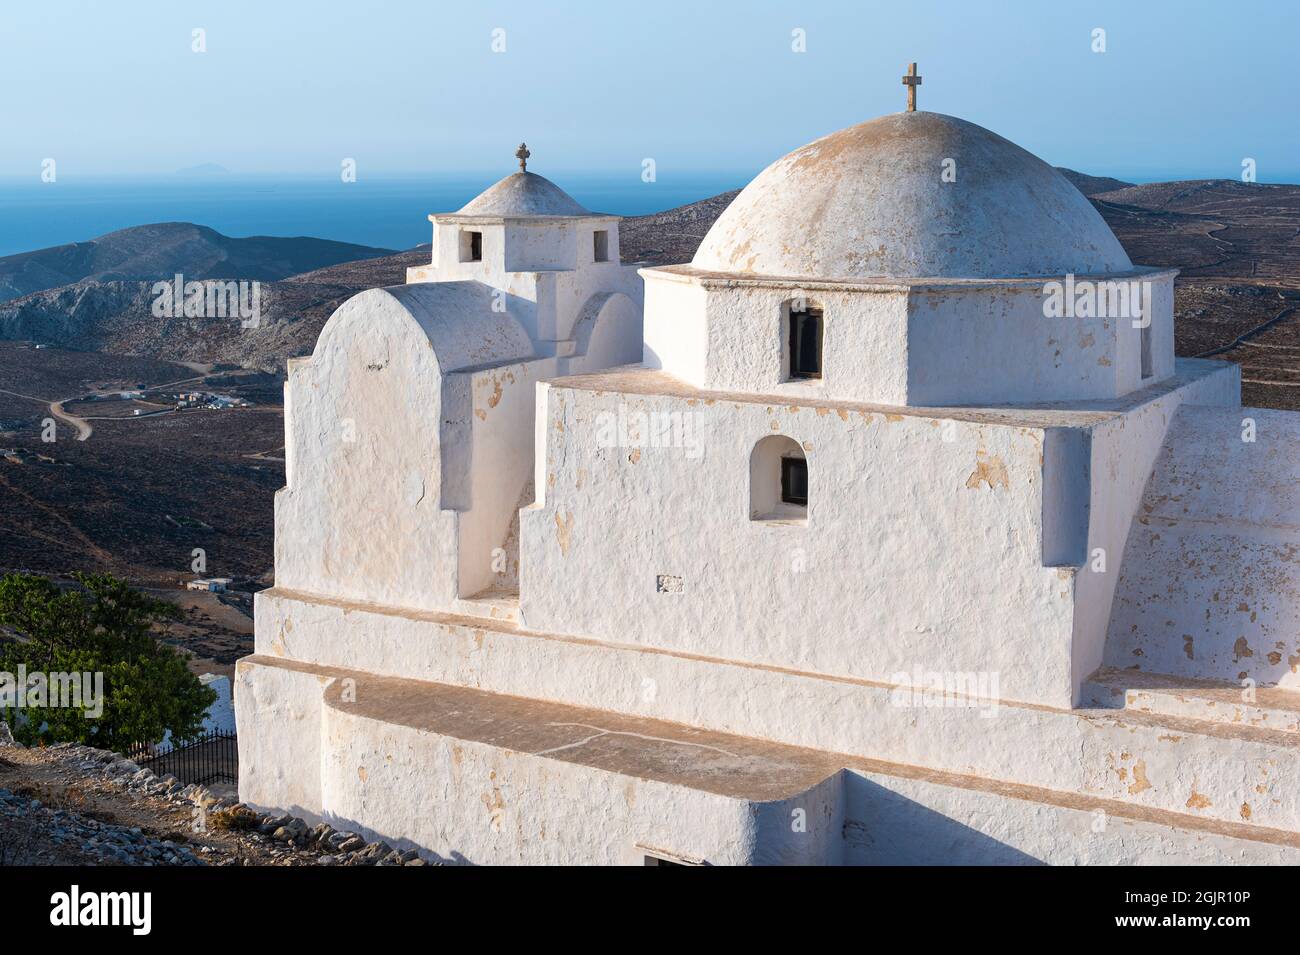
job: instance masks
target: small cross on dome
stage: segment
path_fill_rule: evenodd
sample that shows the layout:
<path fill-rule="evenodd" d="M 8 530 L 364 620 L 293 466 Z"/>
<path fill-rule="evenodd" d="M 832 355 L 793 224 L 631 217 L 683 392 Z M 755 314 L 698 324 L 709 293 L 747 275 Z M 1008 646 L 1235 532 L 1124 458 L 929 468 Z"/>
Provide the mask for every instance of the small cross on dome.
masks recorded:
<path fill-rule="evenodd" d="M 908 99 L 907 111 L 916 111 L 916 101 L 917 87 L 922 84 L 922 78 L 917 71 L 917 63 L 913 62 L 909 65 L 907 74 L 902 77 L 902 84 L 908 87 L 907 93 Z"/>
<path fill-rule="evenodd" d="M 531 154 L 525 143 L 521 142 L 514 155 L 519 159 L 520 172 L 526 172 L 526 163 Z"/>

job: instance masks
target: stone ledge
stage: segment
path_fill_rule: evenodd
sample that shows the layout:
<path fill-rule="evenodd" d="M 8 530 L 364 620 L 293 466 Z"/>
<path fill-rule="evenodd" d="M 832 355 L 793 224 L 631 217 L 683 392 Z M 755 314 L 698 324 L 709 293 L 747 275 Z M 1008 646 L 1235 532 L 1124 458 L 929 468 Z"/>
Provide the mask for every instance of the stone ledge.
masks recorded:
<path fill-rule="evenodd" d="M 976 776 L 804 748 L 649 719 L 464 688 L 255 656 L 241 659 L 240 667 L 281 667 L 320 676 L 325 706 L 359 718 L 541 758 L 558 760 L 616 775 L 655 781 L 760 804 L 793 801 L 844 770 L 891 786 L 890 780 L 902 780 L 1079 813 L 1100 813 L 1117 820 L 1165 828 L 1197 838 L 1214 836 L 1300 851 L 1300 833 L 1261 826 L 1218 820 L 1100 796 L 1072 793 Z"/>

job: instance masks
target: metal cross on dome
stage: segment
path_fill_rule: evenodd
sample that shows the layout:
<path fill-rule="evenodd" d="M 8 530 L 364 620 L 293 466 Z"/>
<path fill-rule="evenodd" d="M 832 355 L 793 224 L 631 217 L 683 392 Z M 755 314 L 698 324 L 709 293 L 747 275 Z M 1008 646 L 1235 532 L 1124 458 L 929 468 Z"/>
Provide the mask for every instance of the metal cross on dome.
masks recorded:
<path fill-rule="evenodd" d="M 526 172 L 526 165 L 528 158 L 532 155 L 525 145 L 522 141 L 515 153 L 516 158 L 519 159 L 520 172 Z"/>
<path fill-rule="evenodd" d="M 916 111 L 916 103 L 917 87 L 922 84 L 922 78 L 917 72 L 917 63 L 913 62 L 909 66 L 907 74 L 902 77 L 902 84 L 908 87 L 907 93 L 908 97 L 907 111 Z"/>

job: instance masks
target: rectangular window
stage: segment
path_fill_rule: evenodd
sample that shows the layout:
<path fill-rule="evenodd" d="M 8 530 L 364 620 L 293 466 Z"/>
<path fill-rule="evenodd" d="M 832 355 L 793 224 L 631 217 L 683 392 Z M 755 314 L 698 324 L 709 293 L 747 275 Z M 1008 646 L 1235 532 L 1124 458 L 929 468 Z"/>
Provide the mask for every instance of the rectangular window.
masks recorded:
<path fill-rule="evenodd" d="M 605 262 L 609 260 L 608 245 L 608 232 L 604 230 L 600 230 L 593 233 L 593 254 L 595 262 Z"/>
<path fill-rule="evenodd" d="M 808 498 L 808 479 L 807 462 L 805 458 L 797 457 L 782 457 L 781 462 L 781 501 L 785 503 L 806 506 Z"/>
<path fill-rule="evenodd" d="M 820 309 L 810 308 L 800 311 L 791 311 L 789 318 L 789 379 L 818 379 L 822 377 L 822 313 Z"/>
<path fill-rule="evenodd" d="M 461 230 L 460 235 L 460 262 L 474 262 L 482 260 L 482 233 L 478 231 Z"/>
<path fill-rule="evenodd" d="M 1144 316 L 1147 324 L 1141 328 L 1141 375 L 1144 380 L 1153 376 L 1152 340 L 1152 324 L 1150 316 Z"/>

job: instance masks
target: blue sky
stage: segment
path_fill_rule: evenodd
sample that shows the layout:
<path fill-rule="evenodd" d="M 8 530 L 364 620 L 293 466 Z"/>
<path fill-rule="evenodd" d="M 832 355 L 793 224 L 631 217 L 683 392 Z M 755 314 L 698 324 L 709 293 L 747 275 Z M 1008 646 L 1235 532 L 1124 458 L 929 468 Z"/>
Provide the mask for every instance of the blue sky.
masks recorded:
<path fill-rule="evenodd" d="M 56 157 L 60 176 L 153 175 L 211 161 L 239 174 L 337 177 L 341 159 L 355 157 L 361 176 L 510 171 L 515 143 L 527 139 L 537 172 L 637 172 L 648 156 L 662 169 L 753 173 L 784 152 L 825 133 L 904 106 L 900 76 L 908 60 L 920 61 L 920 108 L 958 115 L 990 128 L 1053 162 L 1089 172 L 1140 178 L 1237 177 L 1244 157 L 1256 159 L 1260 181 L 1300 181 L 1300 85 L 1296 71 L 1300 2 L 1267 0 L 1248 3 L 1152 2 L 818 2 L 814 0 L 603 2 L 242 2 L 76 2 L 8 2 L 0 13 L 1 176 L 38 175 L 42 158 Z M 791 30 L 806 30 L 807 53 L 792 52 Z M 207 53 L 191 52 L 193 29 L 205 29 Z M 1106 30 L 1106 53 L 1092 52 L 1094 28 Z M 505 30 L 505 53 L 492 53 L 492 30 Z"/>

